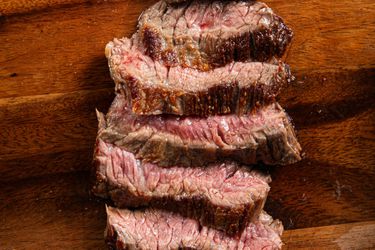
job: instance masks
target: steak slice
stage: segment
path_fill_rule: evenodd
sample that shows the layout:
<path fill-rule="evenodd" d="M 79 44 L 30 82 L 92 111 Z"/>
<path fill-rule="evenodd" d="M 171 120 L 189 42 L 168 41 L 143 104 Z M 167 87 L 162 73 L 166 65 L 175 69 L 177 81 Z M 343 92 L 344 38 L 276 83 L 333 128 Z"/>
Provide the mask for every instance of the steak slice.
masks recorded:
<path fill-rule="evenodd" d="M 275 57 L 282 57 L 292 39 L 293 33 L 284 23 L 282 19 L 274 13 L 266 4 L 252 0 L 230 1 L 208 1 L 196 0 L 177 5 L 169 5 L 164 1 L 160 1 L 145 11 L 139 19 L 138 32 L 146 49 L 147 54 L 153 59 L 162 61 L 168 66 L 181 66 L 206 70 L 225 65 L 233 61 L 267 61 Z"/>
<path fill-rule="evenodd" d="M 291 75 L 288 66 L 280 62 L 276 64 L 253 62 L 244 63 L 240 62 L 233 63 L 205 72 L 190 68 L 184 68 L 180 66 L 168 68 L 144 54 L 144 49 L 140 46 L 136 35 L 131 39 L 125 38 L 108 43 L 106 47 L 106 55 L 108 59 L 111 75 L 115 82 L 117 90 L 124 93 L 131 103 L 133 112 L 146 115 L 152 115 L 165 113 L 179 115 L 194 115 L 205 116 L 216 114 L 236 113 L 240 114 L 248 112 L 256 106 L 263 105 L 273 102 L 283 86 L 290 82 Z"/>
<path fill-rule="evenodd" d="M 235 234 L 244 228 L 249 222 L 258 216 L 263 207 L 270 188 L 268 184 L 271 180 L 269 175 L 265 175 L 256 170 L 252 170 L 247 167 L 241 167 L 234 163 L 218 163 L 203 167 L 192 167 L 188 168 L 177 166 L 166 168 L 150 163 L 145 163 L 137 160 L 133 154 L 111 144 L 106 143 L 99 139 L 97 143 L 95 156 L 96 170 L 96 184 L 93 189 L 93 193 L 100 197 L 109 198 L 119 207 L 130 207 L 151 206 L 170 210 L 198 220 L 203 224 L 223 230 L 230 234 Z"/>
<path fill-rule="evenodd" d="M 299 161 L 301 148 L 296 138 L 293 127 L 287 115 L 281 107 L 276 103 L 242 116 L 230 115 L 218 115 L 205 118 L 199 117 L 182 117 L 161 115 L 157 116 L 139 116 L 132 113 L 125 99 L 121 96 L 116 96 L 106 116 L 98 112 L 99 126 L 98 138 L 121 147 L 135 154 L 137 158 L 163 166 L 203 166 L 209 163 L 226 160 L 235 161 L 245 165 L 261 162 L 269 165 L 290 164 Z"/>
<path fill-rule="evenodd" d="M 168 212 L 150 209 L 143 211 L 132 211 L 124 209 L 123 210 L 107 207 L 107 216 L 106 241 L 111 249 L 145 249 L 149 250 L 158 249 L 217 249 L 236 249 L 240 250 L 244 249 L 257 250 L 261 249 L 265 250 L 278 249 L 282 247 L 281 235 L 283 231 L 283 227 L 280 221 L 274 219 L 263 211 L 256 222 L 250 223 L 240 235 L 236 237 L 231 237 L 220 231 L 202 226 L 196 221 L 192 219 Z"/>

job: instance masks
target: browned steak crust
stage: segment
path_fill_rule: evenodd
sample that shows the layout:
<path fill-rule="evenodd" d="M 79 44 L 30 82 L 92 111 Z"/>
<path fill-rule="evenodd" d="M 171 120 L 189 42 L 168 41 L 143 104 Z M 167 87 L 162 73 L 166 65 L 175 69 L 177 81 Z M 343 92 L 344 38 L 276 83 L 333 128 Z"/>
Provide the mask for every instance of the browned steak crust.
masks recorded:
<path fill-rule="evenodd" d="M 181 66 L 207 70 L 225 65 L 233 61 L 267 61 L 275 57 L 282 57 L 292 39 L 293 33 L 284 23 L 282 19 L 278 16 L 264 3 L 249 0 L 235 1 L 202 1 L 196 0 L 177 5 L 169 5 L 162 0 L 145 11 L 139 20 L 139 33 L 148 54 L 152 59 L 162 61 L 168 66 Z"/>
<path fill-rule="evenodd" d="M 259 106 L 266 105 L 273 102 L 284 86 L 289 82 L 291 77 L 288 65 L 280 62 L 276 64 L 253 62 L 244 63 L 240 62 L 233 63 L 205 72 L 179 66 L 169 68 L 153 60 L 144 54 L 139 44 L 139 39 L 135 36 L 131 39 L 116 39 L 108 44 L 106 48 L 106 54 L 108 58 L 111 74 L 116 83 L 116 89 L 127 97 L 131 103 L 133 112 L 146 115 L 155 114 L 197 115 L 202 116 L 231 113 L 244 114 Z"/>

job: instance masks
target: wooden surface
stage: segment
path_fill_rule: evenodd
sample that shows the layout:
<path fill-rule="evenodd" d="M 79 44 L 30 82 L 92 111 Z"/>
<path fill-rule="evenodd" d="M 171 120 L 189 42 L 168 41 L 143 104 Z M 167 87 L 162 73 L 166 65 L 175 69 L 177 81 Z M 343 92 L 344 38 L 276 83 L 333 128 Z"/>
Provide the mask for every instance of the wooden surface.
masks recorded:
<path fill-rule="evenodd" d="M 134 32 L 138 14 L 154 1 L 129 1 L 40 0 L 28 1 L 6 0 L 0 2 L 0 177 L 0 249 L 104 249 L 103 232 L 105 225 L 104 203 L 89 196 L 89 170 L 91 166 L 92 149 L 96 132 L 95 108 L 105 111 L 113 97 L 113 83 L 110 78 L 104 52 L 104 45 L 114 37 L 129 36 Z M 295 31 L 295 39 L 286 59 L 298 79 L 282 94 L 280 101 L 293 118 L 306 158 L 296 165 L 272 169 L 273 182 L 266 208 L 274 217 L 281 219 L 288 230 L 284 235 L 285 249 L 334 249 L 375 249 L 375 86 L 375 21 L 374 16 L 375 4 L 374 0 L 336 1 L 273 0 L 267 2 Z"/>
<path fill-rule="evenodd" d="M 285 250 L 292 249 L 331 249 L 329 250 L 338 249 L 374 249 L 375 243 L 375 221 L 371 221 L 367 222 L 353 223 L 328 226 L 293 230 L 289 230 L 284 233 L 283 238 L 285 244 L 284 247 Z"/>

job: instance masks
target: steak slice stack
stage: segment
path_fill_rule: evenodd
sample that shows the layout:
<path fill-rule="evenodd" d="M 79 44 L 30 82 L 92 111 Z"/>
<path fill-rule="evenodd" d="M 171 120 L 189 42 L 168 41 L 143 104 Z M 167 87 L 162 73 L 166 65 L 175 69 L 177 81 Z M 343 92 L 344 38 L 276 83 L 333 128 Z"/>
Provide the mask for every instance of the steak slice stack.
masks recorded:
<path fill-rule="evenodd" d="M 282 165 L 291 164 L 301 160 L 301 147 L 297 140 L 291 120 L 284 110 L 275 100 L 292 78 L 288 65 L 281 60 L 294 34 L 266 4 L 250 0 L 161 0 L 143 12 L 138 21 L 138 31 L 129 38 L 115 39 L 107 44 L 105 51 L 111 75 L 115 83 L 116 96 L 106 115 L 97 111 L 99 125 L 94 154 L 94 169 L 95 183 L 92 189 L 94 194 L 105 199 L 117 208 L 107 207 L 107 218 L 106 241 L 111 249 L 280 249 L 282 245 L 281 236 L 283 229 L 281 222 L 274 220 L 263 210 L 270 187 L 270 176 L 262 165 Z"/>
<path fill-rule="evenodd" d="M 132 211 L 124 209 L 123 210 L 107 207 L 107 216 L 106 241 L 111 249 L 169 249 L 173 250 L 182 249 L 236 249 L 241 250 L 248 249 L 252 249 L 256 250 L 261 249 L 267 250 L 276 249 L 281 249 L 282 242 L 280 237 L 283 231 L 283 226 L 278 220 L 274 220 L 266 213 L 262 212 L 257 221 L 249 224 L 238 237 L 231 237 L 220 231 L 200 225 L 197 221 L 173 213 L 150 209 L 143 211 Z"/>
<path fill-rule="evenodd" d="M 249 0 L 235 1 L 207 1 L 197 0 L 177 5 L 169 6 L 165 1 L 160 1 L 144 12 L 139 20 L 138 31 L 147 53 L 154 60 L 162 61 L 168 66 L 180 66 L 205 70 L 225 65 L 233 61 L 267 61 L 275 57 L 281 57 L 284 53 L 292 38 L 293 34 L 280 17 L 274 14 L 272 10 L 264 3 Z"/>
<path fill-rule="evenodd" d="M 106 117 L 99 113 L 100 129 L 97 137 L 123 148 L 135 154 L 137 158 L 164 166 L 182 165 L 187 166 L 203 166 L 209 163 L 225 160 L 234 160 L 243 164 L 254 164 L 261 162 L 271 165 L 279 164 L 284 165 L 299 161 L 301 148 L 297 140 L 289 118 L 282 108 L 276 103 L 260 108 L 252 113 L 240 116 L 234 115 L 217 115 L 206 117 L 182 117 L 161 115 L 157 116 L 138 116 L 132 112 L 127 101 L 121 96 L 117 96 L 113 102 Z"/>
<path fill-rule="evenodd" d="M 132 39 L 125 38 L 108 43 L 106 50 L 111 74 L 116 83 L 116 89 L 123 93 L 131 103 L 133 112 L 146 115 L 155 114 L 197 115 L 202 116 L 217 114 L 236 113 L 240 114 L 248 112 L 256 106 L 267 104 L 273 101 L 280 92 L 282 87 L 290 81 L 290 74 L 289 67 L 281 62 L 276 64 L 257 62 L 242 63 L 236 62 L 205 72 L 179 66 L 169 68 L 145 55 L 135 35 Z"/>

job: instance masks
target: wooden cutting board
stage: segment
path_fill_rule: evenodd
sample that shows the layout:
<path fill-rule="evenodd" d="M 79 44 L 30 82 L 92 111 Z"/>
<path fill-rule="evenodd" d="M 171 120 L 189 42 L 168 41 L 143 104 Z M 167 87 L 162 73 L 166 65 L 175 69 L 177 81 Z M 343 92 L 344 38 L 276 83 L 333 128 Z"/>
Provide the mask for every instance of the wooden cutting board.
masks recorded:
<path fill-rule="evenodd" d="M 155 1 L 37 0 L 29 1 L 1 0 L 0 5 L 0 201 L 0 249 L 104 249 L 103 232 L 105 225 L 104 203 L 89 196 L 89 173 L 96 130 L 95 107 L 105 112 L 113 97 L 113 83 L 110 78 L 104 52 L 104 45 L 114 37 L 130 36 L 134 31 L 138 15 Z M 266 208 L 274 217 L 282 220 L 287 230 L 284 235 L 285 249 L 375 249 L 375 12 L 374 0 L 340 1 L 269 0 L 269 5 L 294 29 L 295 37 L 287 59 L 297 79 L 282 95 L 279 100 L 292 117 L 305 153 L 305 159 L 299 164 L 272 169 L 273 178 L 272 187 Z"/>

